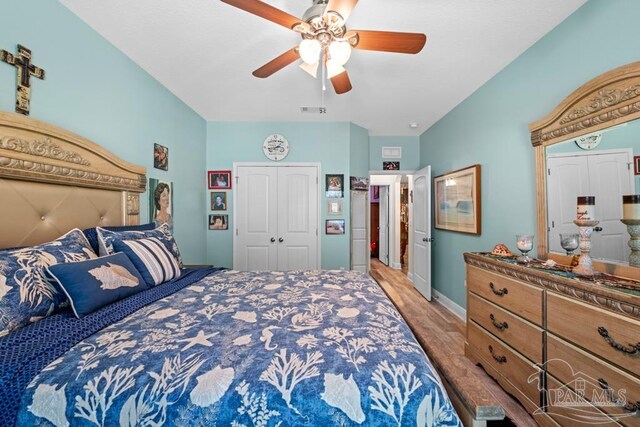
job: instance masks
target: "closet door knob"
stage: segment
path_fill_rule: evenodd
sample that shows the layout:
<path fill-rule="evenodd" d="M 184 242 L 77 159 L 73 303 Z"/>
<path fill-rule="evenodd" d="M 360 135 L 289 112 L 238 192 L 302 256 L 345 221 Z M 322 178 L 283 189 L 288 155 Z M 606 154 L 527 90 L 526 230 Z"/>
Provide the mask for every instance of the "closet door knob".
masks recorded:
<path fill-rule="evenodd" d="M 278 240 L 280 243 L 284 242 L 284 240 L 281 236 Z"/>
<path fill-rule="evenodd" d="M 276 241 L 275 237 L 273 237 L 270 239 L 271 243 L 274 243 Z"/>

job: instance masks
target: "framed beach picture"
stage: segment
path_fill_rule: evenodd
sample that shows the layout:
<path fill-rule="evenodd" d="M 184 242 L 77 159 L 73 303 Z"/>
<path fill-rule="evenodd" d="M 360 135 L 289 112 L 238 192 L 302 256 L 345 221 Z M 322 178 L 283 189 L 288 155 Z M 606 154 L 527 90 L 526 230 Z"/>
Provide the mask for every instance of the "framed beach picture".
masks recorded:
<path fill-rule="evenodd" d="M 326 174 L 326 198 L 342 198 L 344 194 L 344 174 Z"/>
<path fill-rule="evenodd" d="M 154 168 L 166 171 L 168 170 L 169 152 L 168 148 L 159 144 L 154 143 Z"/>
<path fill-rule="evenodd" d="M 326 235 L 341 235 L 345 234 L 345 219 L 331 219 L 326 221 Z"/>
<path fill-rule="evenodd" d="M 435 228 L 445 230 L 480 235 L 481 231 L 481 165 L 474 165 L 469 167 L 441 175 L 434 178 L 435 219 Z"/>
<path fill-rule="evenodd" d="M 230 170 L 215 170 L 213 171 L 208 171 L 208 189 L 232 189 L 232 179 Z"/>

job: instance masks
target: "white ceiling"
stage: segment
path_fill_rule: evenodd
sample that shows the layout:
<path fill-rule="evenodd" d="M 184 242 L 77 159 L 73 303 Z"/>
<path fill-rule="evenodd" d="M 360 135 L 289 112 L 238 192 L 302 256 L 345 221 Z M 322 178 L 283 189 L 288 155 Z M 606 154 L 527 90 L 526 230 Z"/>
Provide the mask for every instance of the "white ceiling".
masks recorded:
<path fill-rule="evenodd" d="M 361 0 L 347 22 L 348 29 L 366 29 L 425 33 L 428 38 L 427 45 L 418 56 L 355 50 L 347 66 L 354 89 L 345 95 L 336 95 L 329 83 L 324 99 L 327 115 L 301 114 L 300 106 L 322 106 L 321 84 L 293 64 L 266 79 L 252 77 L 252 71 L 299 43 L 299 35 L 280 26 L 215 0 L 59 0 L 67 7 L 154 77 L 208 121 L 351 121 L 369 130 L 371 135 L 418 135 L 422 133 L 583 4 L 583 0 Z M 312 4 L 311 0 L 266 0 L 270 4 L 298 17 Z M 412 121 L 420 124 L 414 130 L 408 126 Z"/>

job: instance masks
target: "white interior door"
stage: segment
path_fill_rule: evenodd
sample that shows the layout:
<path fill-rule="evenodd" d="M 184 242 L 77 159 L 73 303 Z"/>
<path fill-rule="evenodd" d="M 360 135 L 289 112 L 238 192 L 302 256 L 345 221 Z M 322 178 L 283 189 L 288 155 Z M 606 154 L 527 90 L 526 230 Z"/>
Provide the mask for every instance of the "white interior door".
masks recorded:
<path fill-rule="evenodd" d="M 380 186 L 379 189 L 379 260 L 386 265 L 389 265 L 389 186 Z"/>
<path fill-rule="evenodd" d="M 304 166 L 298 167 L 277 167 L 278 179 L 278 226 L 277 230 L 278 250 L 278 257 L 277 270 L 281 271 L 294 270 L 310 270 L 318 268 L 318 207 L 318 168 Z"/>
<path fill-rule="evenodd" d="M 607 154 L 589 156 L 589 163 L 590 187 L 596 197 L 596 217 L 600 222 L 592 235 L 593 243 L 592 257 L 596 258 L 619 262 L 627 262 L 630 252 L 627 242 L 629 238 L 626 227 L 620 220 L 622 216 L 622 195 L 635 194 L 634 175 L 631 166 L 633 161 L 632 153 L 619 152 Z"/>
<path fill-rule="evenodd" d="M 413 257 L 413 283 L 416 288 L 427 300 L 431 301 L 431 243 L 432 239 L 431 232 L 431 169 L 428 165 L 427 167 L 417 172 L 413 177 L 413 211 L 410 215 L 412 218 L 412 243 L 410 257 Z"/>
<path fill-rule="evenodd" d="M 547 162 L 547 189 L 549 234 L 548 236 L 549 248 L 551 252 L 565 253 L 560 244 L 559 234 L 568 234 L 577 233 L 577 228 L 573 222 L 576 218 L 576 203 L 578 195 L 590 195 L 589 188 L 588 156 L 564 156 L 562 157 L 548 157 Z"/>
<path fill-rule="evenodd" d="M 236 229 L 234 259 L 234 269 L 243 271 L 264 270 L 276 270 L 278 261 L 278 246 L 277 241 L 278 219 L 278 169 L 273 167 L 246 167 L 242 166 L 237 168 L 235 219 Z"/>
<path fill-rule="evenodd" d="M 633 160 L 633 153 L 629 150 L 612 152 L 568 153 L 556 156 L 551 156 L 547 159 L 548 177 L 547 190 L 548 198 L 549 246 L 551 251 L 563 253 L 559 237 L 559 233 L 577 233 L 577 228 L 573 222 L 576 214 L 576 197 L 580 195 L 593 195 L 596 199 L 596 217 L 600 222 L 592 235 L 592 256 L 597 259 L 619 262 L 626 262 L 629 256 L 628 237 L 625 225 L 620 222 L 622 215 L 622 195 L 635 193 L 634 175 L 630 166 Z"/>
<path fill-rule="evenodd" d="M 367 273 L 369 266 L 369 262 L 370 254 L 368 238 L 368 219 L 369 205 L 368 201 L 369 191 L 351 191 L 351 269 Z"/>

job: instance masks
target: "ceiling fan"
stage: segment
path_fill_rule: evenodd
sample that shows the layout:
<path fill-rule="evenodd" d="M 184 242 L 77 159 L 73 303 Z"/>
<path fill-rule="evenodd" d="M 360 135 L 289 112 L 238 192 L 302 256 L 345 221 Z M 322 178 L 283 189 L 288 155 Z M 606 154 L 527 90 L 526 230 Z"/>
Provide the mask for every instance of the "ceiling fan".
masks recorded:
<path fill-rule="evenodd" d="M 345 22 L 359 0 L 313 0 L 313 4 L 300 19 L 259 0 L 221 0 L 223 2 L 288 28 L 300 34 L 302 39 L 299 45 L 291 49 L 254 71 L 253 75 L 260 78 L 266 78 L 297 60 L 302 59 L 301 68 L 316 78 L 319 68 L 324 79 L 325 74 L 330 80 L 337 94 L 342 94 L 351 90 L 352 86 L 347 72 L 344 66 L 349 59 L 353 49 L 415 54 L 420 52 L 426 43 L 426 35 L 418 33 L 410 33 L 363 30 L 347 30 Z"/>

